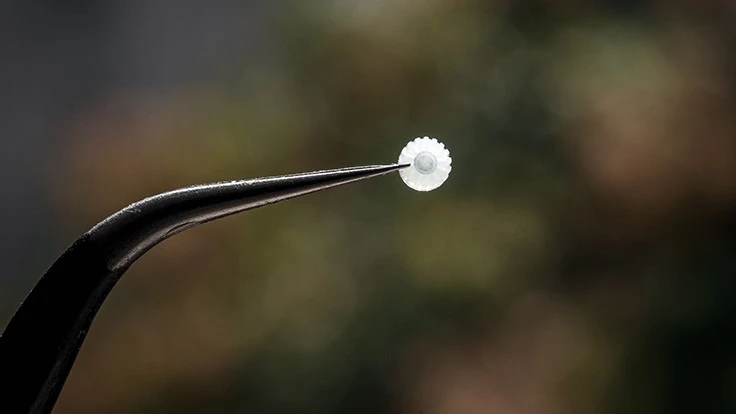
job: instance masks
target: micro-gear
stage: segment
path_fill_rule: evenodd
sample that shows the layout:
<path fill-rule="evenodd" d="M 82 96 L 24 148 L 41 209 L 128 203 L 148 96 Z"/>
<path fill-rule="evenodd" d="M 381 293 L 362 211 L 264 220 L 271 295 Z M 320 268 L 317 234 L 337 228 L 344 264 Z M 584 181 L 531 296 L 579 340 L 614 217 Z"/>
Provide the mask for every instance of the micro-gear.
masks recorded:
<path fill-rule="evenodd" d="M 426 137 L 421 137 L 410 141 L 402 150 L 399 156 L 398 164 L 412 164 L 409 166 L 399 171 L 402 180 L 411 188 L 418 191 L 430 191 L 435 189 L 442 185 L 447 179 L 451 170 L 451 166 L 452 160 L 448 151 L 443 144 L 434 138 Z"/>

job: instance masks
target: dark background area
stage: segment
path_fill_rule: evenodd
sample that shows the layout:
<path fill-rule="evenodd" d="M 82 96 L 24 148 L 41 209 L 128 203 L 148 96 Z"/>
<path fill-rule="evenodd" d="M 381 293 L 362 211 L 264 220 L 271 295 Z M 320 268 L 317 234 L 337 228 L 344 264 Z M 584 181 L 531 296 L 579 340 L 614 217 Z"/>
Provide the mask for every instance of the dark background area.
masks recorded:
<path fill-rule="evenodd" d="M 0 256 L 0 327 L 4 325 L 43 272 L 78 235 L 123 206 L 152 194 L 192 184 L 356 165 L 394 162 L 405 143 L 417 136 L 432 135 L 445 143 L 453 157 L 453 171 L 444 186 L 428 194 L 412 191 L 393 175 L 264 208 L 182 233 L 153 250 L 131 268 L 101 309 L 56 407 L 56 413 L 211 413 L 216 412 L 427 413 L 719 413 L 736 411 L 736 23 L 736 6 L 728 0 L 622 1 L 339 0 L 287 1 L 69 1 L 8 1 L 0 5 L 0 176 L 2 186 Z"/>

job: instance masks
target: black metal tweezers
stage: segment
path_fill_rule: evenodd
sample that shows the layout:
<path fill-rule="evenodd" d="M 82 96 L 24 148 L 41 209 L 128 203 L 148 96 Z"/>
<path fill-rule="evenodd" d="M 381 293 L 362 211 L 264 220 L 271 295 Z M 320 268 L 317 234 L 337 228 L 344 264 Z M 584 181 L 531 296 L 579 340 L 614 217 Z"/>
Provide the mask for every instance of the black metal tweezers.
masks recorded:
<path fill-rule="evenodd" d="M 408 165 L 388 165 L 357 167 L 195 186 L 164 193 L 137 202 L 109 217 L 84 234 L 54 263 L 33 289 L 10 321 L 0 339 L 0 412 L 5 414 L 26 413 L 50 413 L 56 401 L 93 319 L 111 289 L 133 262 L 158 243 L 175 234 L 196 225 L 255 208 L 341 185 L 383 175 Z"/>

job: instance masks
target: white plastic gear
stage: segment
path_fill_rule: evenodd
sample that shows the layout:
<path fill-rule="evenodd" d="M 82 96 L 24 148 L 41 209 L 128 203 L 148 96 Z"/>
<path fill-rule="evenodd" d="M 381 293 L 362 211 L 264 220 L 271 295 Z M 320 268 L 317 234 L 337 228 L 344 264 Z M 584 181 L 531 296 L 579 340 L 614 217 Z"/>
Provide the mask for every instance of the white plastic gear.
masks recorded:
<path fill-rule="evenodd" d="M 442 185 L 447 179 L 451 170 L 451 164 L 452 160 L 448 151 L 443 144 L 434 138 L 426 137 L 420 137 L 409 142 L 402 150 L 399 156 L 398 163 L 403 164 L 412 164 L 408 167 L 400 170 L 400 175 L 403 181 L 411 188 L 418 191 L 430 191 L 435 189 Z"/>

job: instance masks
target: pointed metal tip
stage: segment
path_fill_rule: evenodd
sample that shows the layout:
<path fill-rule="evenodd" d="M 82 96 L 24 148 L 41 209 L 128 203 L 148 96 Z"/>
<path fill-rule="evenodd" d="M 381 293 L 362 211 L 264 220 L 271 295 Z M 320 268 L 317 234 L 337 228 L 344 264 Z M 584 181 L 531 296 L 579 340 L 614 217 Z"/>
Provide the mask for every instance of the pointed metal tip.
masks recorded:
<path fill-rule="evenodd" d="M 311 174 L 325 172 L 335 172 L 339 171 L 344 172 L 349 172 L 362 171 L 368 173 L 368 174 L 378 172 L 386 172 L 386 173 L 402 169 L 411 166 L 411 163 L 404 164 L 400 164 L 373 165 L 361 166 L 349 167 L 331 170 L 322 171 L 318 171 L 313 173 L 306 173 Z M 302 174 L 295 174 L 298 175 L 304 175 Z"/>
<path fill-rule="evenodd" d="M 361 169 L 367 171 L 383 171 L 387 173 L 390 172 L 395 171 L 409 167 L 411 165 L 410 163 L 406 164 L 396 164 L 378 165 L 372 166 L 356 167 L 352 167 L 356 169 Z"/>
<path fill-rule="evenodd" d="M 248 185 L 251 189 L 260 188 L 263 193 L 268 195 L 261 198 L 259 204 L 269 204 L 298 196 L 380 176 L 405 168 L 411 164 L 395 164 L 359 166 L 336 169 L 294 174 L 253 180 L 248 181 Z"/>
<path fill-rule="evenodd" d="M 395 164 L 357 166 L 328 170 L 323 170 L 304 173 L 299 173 L 266 178 L 265 180 L 274 181 L 287 181 L 297 185 L 301 183 L 314 183 L 320 181 L 334 181 L 342 184 L 350 182 L 358 181 L 386 174 L 411 166 L 411 164 L 400 164 Z"/>
<path fill-rule="evenodd" d="M 325 185 L 326 188 L 379 176 L 403 169 L 412 164 L 387 164 L 385 165 L 373 165 L 349 167 L 337 169 L 293 174 L 277 177 L 272 177 L 267 181 L 277 181 L 290 183 L 290 185 L 298 187 L 304 185 L 311 186 L 317 184 L 317 186 Z"/>

